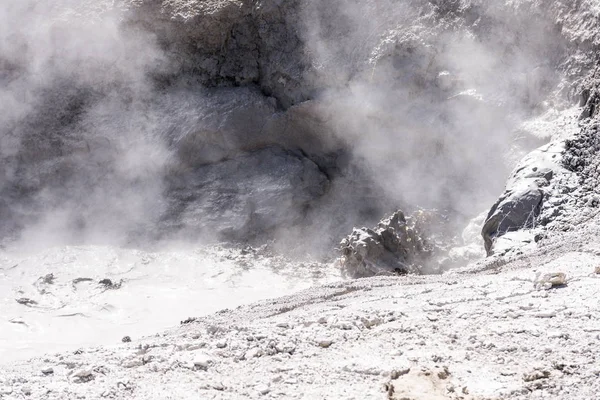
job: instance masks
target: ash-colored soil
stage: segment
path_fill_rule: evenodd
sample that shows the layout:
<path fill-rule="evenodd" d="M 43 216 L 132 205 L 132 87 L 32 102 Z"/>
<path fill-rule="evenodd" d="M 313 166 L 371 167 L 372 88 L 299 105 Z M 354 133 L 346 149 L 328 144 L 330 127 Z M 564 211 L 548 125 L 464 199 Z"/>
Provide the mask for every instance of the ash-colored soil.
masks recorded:
<path fill-rule="evenodd" d="M 51 399 L 107 398 L 124 399 L 190 399 L 195 398 L 238 399 L 242 398 L 373 399 L 592 399 L 600 392 L 600 371 L 596 349 L 600 340 L 600 269 L 600 242 L 597 230 L 589 229 L 552 236 L 536 253 L 513 260 L 491 260 L 438 276 L 381 277 L 339 282 L 307 290 L 294 295 L 219 312 L 206 317 L 188 320 L 178 328 L 130 342 L 42 356 L 29 361 L 3 366 L 0 375 L 0 396 L 4 399 L 30 398 Z M 565 273 L 566 284 L 553 287 L 543 277 L 553 273 Z"/>

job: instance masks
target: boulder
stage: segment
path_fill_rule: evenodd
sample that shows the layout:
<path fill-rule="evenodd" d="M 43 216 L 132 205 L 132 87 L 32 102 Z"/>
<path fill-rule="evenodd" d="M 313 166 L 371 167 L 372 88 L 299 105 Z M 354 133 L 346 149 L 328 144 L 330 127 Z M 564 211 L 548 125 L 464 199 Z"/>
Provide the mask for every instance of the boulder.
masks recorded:
<path fill-rule="evenodd" d="M 505 191 L 491 208 L 483 225 L 481 233 L 484 240 L 485 249 L 488 256 L 494 253 L 494 242 L 500 237 L 510 232 L 535 228 L 539 224 L 538 219 L 543 209 L 544 201 L 547 196 L 546 190 L 557 174 L 562 176 L 563 172 L 554 156 L 558 151 L 555 142 L 541 147 L 528 154 L 519 164 L 512 173 L 507 183 Z"/>
<path fill-rule="evenodd" d="M 488 255 L 492 254 L 493 239 L 512 231 L 533 227 L 536 219 L 539 214 L 541 205 L 543 198 L 543 193 L 534 184 L 521 190 L 505 192 L 491 209 L 485 222 L 482 231 L 486 251 Z"/>
<path fill-rule="evenodd" d="M 423 238 L 415 218 L 406 218 L 402 211 L 397 211 L 391 216 L 384 219 L 373 229 L 366 228 L 354 229 L 352 233 L 341 241 L 340 248 L 342 255 L 341 262 L 344 272 L 351 277 L 356 278 L 372 276 L 382 274 L 396 274 L 419 273 L 425 260 L 433 253 L 432 245 Z"/>

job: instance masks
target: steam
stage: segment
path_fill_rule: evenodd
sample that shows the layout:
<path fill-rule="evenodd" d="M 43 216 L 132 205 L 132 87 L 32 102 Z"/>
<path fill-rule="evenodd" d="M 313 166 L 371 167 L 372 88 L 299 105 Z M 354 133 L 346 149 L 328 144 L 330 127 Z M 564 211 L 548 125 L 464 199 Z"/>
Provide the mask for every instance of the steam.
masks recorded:
<path fill-rule="evenodd" d="M 159 38 L 126 22 L 128 13 L 107 1 L 10 1 L 0 11 L 0 198 L 1 237 L 21 238 L 28 246 L 99 242 L 121 245 L 160 239 L 162 222 L 173 210 L 166 195 L 169 175 L 235 157 L 244 152 L 275 145 L 308 155 L 319 164 L 330 152 L 342 154 L 328 165 L 321 164 L 331 181 L 326 195 L 303 211 L 304 220 L 294 227 L 286 226 L 276 233 L 282 243 L 300 242 L 303 249 L 327 248 L 354 225 L 370 224 L 397 208 L 437 208 L 445 210 L 462 223 L 492 205 L 513 165 L 506 161 L 514 150 L 515 131 L 522 119 L 555 105 L 547 102 L 561 77 L 554 71 L 564 52 L 564 45 L 551 22 L 509 5 L 491 5 L 454 1 L 327 1 L 305 0 L 298 2 L 298 35 L 305 44 L 304 55 L 310 63 L 301 83 L 313 89 L 312 109 L 323 124 L 301 130 L 300 139 L 291 139 L 273 122 L 287 113 L 276 109 L 274 101 L 250 86 L 211 90 L 195 82 L 202 78 L 179 76 L 172 55 L 159 46 Z M 161 83 L 155 76 L 176 76 L 173 82 Z"/>
<path fill-rule="evenodd" d="M 32 244 L 41 246 L 92 241 L 122 242 L 127 227 L 150 220 L 160 206 L 161 188 L 159 171 L 166 161 L 166 151 L 160 139 L 160 115 L 151 104 L 155 93 L 147 77 L 150 71 L 160 69 L 164 60 L 151 35 L 123 30 L 121 14 L 114 9 L 89 8 L 89 4 L 73 2 L 10 1 L 0 11 L 0 29 L 1 99 L 3 107 L 0 117 L 0 157 L 3 167 L 0 191 L 4 207 L 10 207 L 3 227 L 14 235 L 19 233 Z"/>
<path fill-rule="evenodd" d="M 516 143 L 518 125 L 525 119 L 552 107 L 553 91 L 562 77 L 554 71 L 564 52 L 564 45 L 551 21 L 505 4 L 480 4 L 476 2 L 381 1 L 307 1 L 304 10 L 305 35 L 315 72 L 313 78 L 326 88 L 320 98 L 330 129 L 349 146 L 355 165 L 361 165 L 372 192 L 385 201 L 377 205 L 389 213 L 396 207 L 407 209 L 422 207 L 444 210 L 462 223 L 489 208 L 503 188 L 506 177 L 513 167 L 511 154 L 517 150 L 530 151 L 526 144 Z M 344 207 L 350 213 L 360 204 L 348 204 Z"/>

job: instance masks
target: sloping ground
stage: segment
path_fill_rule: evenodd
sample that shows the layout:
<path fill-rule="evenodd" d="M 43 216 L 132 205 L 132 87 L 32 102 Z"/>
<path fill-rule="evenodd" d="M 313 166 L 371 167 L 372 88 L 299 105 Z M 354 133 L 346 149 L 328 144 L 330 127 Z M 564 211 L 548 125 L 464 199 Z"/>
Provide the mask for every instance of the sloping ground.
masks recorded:
<path fill-rule="evenodd" d="M 128 343 L 43 356 L 27 362 L 2 367 L 0 375 L 0 397 L 7 399 L 23 398 L 62 399 L 90 398 L 149 399 L 329 398 L 362 399 L 516 399 L 547 398 L 567 400 L 595 398 L 600 390 L 600 373 L 596 349 L 600 336 L 600 269 L 600 230 L 596 222 L 575 232 L 556 234 L 535 254 L 505 263 L 484 263 L 440 276 L 389 278 L 370 278 L 327 285 L 290 296 L 224 311 L 186 323 L 179 328 Z M 550 288 L 544 274 L 565 273 L 567 283 Z"/>
<path fill-rule="evenodd" d="M 131 249 L 95 246 L 69 246 L 46 249 L 33 254 L 29 249 L 21 253 L 0 253 L 0 363 L 6 364 L 18 360 L 23 360 L 49 352 L 74 350 L 82 346 L 107 345 L 119 340 L 126 335 L 136 338 L 169 328 L 191 315 L 206 315 L 228 307 L 233 307 L 276 296 L 280 296 L 339 279 L 339 271 L 326 264 L 294 262 L 274 254 L 265 248 L 226 248 L 219 246 L 196 248 L 183 247 L 153 252 Z"/>

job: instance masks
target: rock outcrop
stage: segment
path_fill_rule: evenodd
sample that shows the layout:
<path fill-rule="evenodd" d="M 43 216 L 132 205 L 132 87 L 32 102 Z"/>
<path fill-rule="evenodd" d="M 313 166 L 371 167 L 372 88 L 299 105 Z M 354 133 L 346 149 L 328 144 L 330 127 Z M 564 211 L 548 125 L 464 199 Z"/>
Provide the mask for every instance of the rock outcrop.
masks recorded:
<path fill-rule="evenodd" d="M 301 222 L 307 209 L 325 193 L 329 182 L 327 178 L 319 169 L 316 164 L 299 154 L 294 154 L 279 148 L 265 148 L 224 161 L 197 167 L 180 173 L 169 178 L 168 194 L 169 212 L 165 217 L 160 230 L 165 236 L 171 233 L 193 237 L 202 237 L 226 240 L 249 241 L 259 235 L 290 227 Z"/>
<path fill-rule="evenodd" d="M 433 254 L 433 243 L 429 243 L 418 225 L 416 218 L 406 218 L 402 211 L 396 211 L 393 215 L 384 219 L 373 229 L 366 228 L 354 229 L 352 233 L 341 241 L 340 245 L 342 270 L 350 277 L 356 278 L 386 274 L 397 274 L 420 273 L 424 263 Z"/>
<path fill-rule="evenodd" d="M 296 162 L 319 170 L 313 184 L 289 189 L 292 197 L 306 192 L 288 213 L 276 212 L 282 227 L 320 218 L 328 198 L 333 230 L 322 235 L 331 241 L 356 224 L 369 224 L 399 206 L 451 209 L 463 217 L 477 214 L 501 189 L 508 170 L 502 157 L 513 150 L 516 123 L 541 110 L 563 107 L 575 98 L 585 103 L 587 116 L 596 113 L 597 95 L 583 81 L 595 61 L 591 54 L 598 45 L 598 10 L 587 0 L 576 6 L 565 0 L 546 6 L 538 2 L 503 2 L 490 4 L 466 0 L 447 2 L 421 0 L 362 2 L 291 0 L 180 0 L 64 1 L 51 6 L 26 1 L 2 11 L 2 19 L 19 25 L 19 35 L 11 35 L 11 27 L 1 30 L 0 79 L 4 109 L 0 119 L 0 215 L 6 216 L 0 237 L 17 236 L 28 228 L 36 232 L 64 230 L 77 239 L 87 236 L 81 232 L 101 227 L 102 236 L 125 238 L 163 226 L 197 228 L 212 218 L 202 212 L 215 209 L 201 200 L 219 185 L 191 184 L 198 192 L 181 196 L 181 188 L 172 183 L 194 170 L 240 174 L 215 178 L 213 182 L 250 179 L 250 174 L 221 167 L 231 164 L 245 165 L 255 154 L 274 158 L 264 163 L 274 165 L 289 161 L 292 176 L 297 176 Z M 529 209 L 542 192 L 531 189 L 525 203 L 511 194 L 491 213 L 512 214 L 487 226 L 488 237 L 525 223 L 520 208 Z M 275 221 L 227 230 L 235 237 L 253 231 L 271 232 Z M 242 191 L 234 196 L 251 210 L 252 196 Z M 330 204 L 341 198 L 352 199 L 336 210 Z M 359 207 L 369 208 L 369 218 L 357 218 Z M 294 155 L 282 158 L 266 148 Z M 527 145 L 517 151 L 530 151 Z"/>

